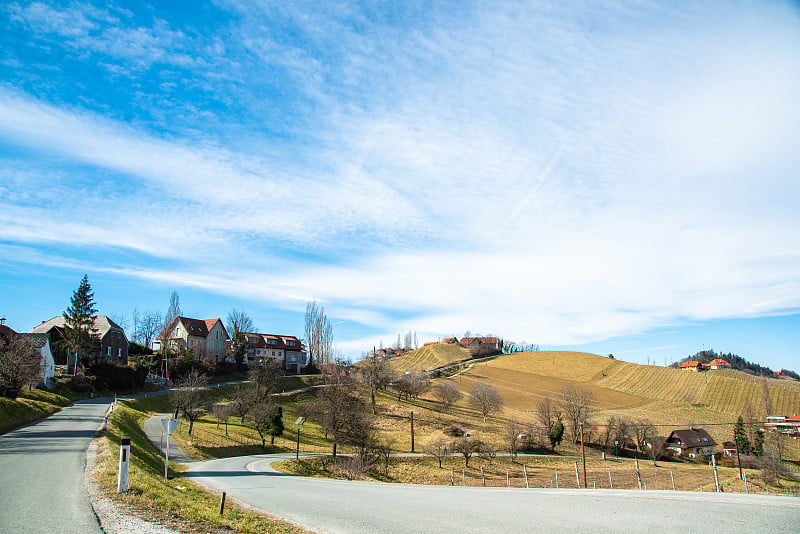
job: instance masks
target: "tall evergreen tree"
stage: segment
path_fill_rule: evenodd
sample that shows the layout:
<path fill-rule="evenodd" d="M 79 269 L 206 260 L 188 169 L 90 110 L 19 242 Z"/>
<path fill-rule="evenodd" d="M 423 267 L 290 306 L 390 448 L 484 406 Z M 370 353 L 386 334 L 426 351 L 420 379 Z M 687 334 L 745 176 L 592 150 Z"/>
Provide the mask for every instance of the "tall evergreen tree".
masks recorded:
<path fill-rule="evenodd" d="M 749 454 L 751 451 L 751 445 L 743 417 L 740 415 L 734 428 L 734 439 L 741 454 Z"/>
<path fill-rule="evenodd" d="M 65 324 L 62 344 L 67 351 L 76 357 L 76 369 L 78 359 L 86 356 L 98 350 L 98 337 L 94 327 L 94 323 L 97 312 L 94 306 L 94 294 L 89 283 L 86 273 L 70 299 L 70 305 L 64 313 Z"/>

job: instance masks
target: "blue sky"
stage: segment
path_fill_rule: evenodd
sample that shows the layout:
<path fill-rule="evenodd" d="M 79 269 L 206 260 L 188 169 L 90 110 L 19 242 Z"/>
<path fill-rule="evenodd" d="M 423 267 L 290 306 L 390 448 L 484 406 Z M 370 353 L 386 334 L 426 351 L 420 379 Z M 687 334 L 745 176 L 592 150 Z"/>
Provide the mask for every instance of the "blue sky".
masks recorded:
<path fill-rule="evenodd" d="M 350 357 L 411 329 L 424 341 L 471 331 L 540 345 L 610 352 L 630 361 L 673 361 L 706 347 L 730 351 L 772 367 L 800 368 L 800 97 L 800 8 L 794 2 L 583 2 L 444 2 L 360 3 L 223 0 L 212 2 L 5 2 L 0 11 L 0 312 L 20 331 L 62 312 L 84 272 L 88 273 L 102 314 L 166 308 L 171 290 L 179 291 L 185 315 L 224 318 L 232 307 L 245 309 L 262 331 L 302 335 L 305 303 L 316 298 L 332 320 L 337 348 Z"/>

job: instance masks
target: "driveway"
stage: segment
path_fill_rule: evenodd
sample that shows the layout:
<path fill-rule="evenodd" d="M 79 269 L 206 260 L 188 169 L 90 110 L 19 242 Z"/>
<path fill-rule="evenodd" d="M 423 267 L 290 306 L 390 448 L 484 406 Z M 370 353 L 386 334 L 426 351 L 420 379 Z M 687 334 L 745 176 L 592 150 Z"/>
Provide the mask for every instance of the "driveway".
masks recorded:
<path fill-rule="evenodd" d="M 794 528 L 800 520 L 800 500 L 792 497 L 657 491 L 589 490 L 563 490 L 427 486 L 313 479 L 276 473 L 268 464 L 278 459 L 291 458 L 293 454 L 249 456 L 205 461 L 192 464 L 184 476 L 265 512 L 322 532 L 337 533 L 398 533 L 575 532 L 641 532 L 654 533 L 682 531 L 691 532 L 779 532 Z"/>

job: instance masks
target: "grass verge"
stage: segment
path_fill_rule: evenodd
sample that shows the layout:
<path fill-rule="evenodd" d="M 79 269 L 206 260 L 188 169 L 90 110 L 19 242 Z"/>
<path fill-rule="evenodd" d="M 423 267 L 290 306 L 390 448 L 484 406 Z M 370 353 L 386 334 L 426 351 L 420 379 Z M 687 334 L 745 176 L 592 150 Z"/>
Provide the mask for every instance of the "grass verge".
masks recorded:
<path fill-rule="evenodd" d="M 81 396 L 69 391 L 54 392 L 36 389 L 26 388 L 18 399 L 11 399 L 4 397 L 0 397 L 0 435 L 15 428 L 48 416 L 58 411 L 63 407 L 68 405 L 76 399 L 86 398 L 86 395 Z"/>
<path fill-rule="evenodd" d="M 224 517 L 219 515 L 219 497 L 190 481 L 177 476 L 165 483 L 163 479 L 163 459 L 148 439 L 142 428 L 144 420 L 152 415 L 169 409 L 168 398 L 164 396 L 119 403 L 110 418 L 108 430 L 100 440 L 97 463 L 92 477 L 103 493 L 138 516 L 183 532 L 210 532 L 224 530 L 246 533 L 300 533 L 305 531 L 292 525 L 243 508 L 232 502 L 226 502 Z M 116 493 L 119 441 L 123 437 L 131 437 L 131 459 L 129 475 L 129 492 L 122 494 Z M 178 464 L 170 464 L 171 471 L 178 474 L 185 469 Z"/>

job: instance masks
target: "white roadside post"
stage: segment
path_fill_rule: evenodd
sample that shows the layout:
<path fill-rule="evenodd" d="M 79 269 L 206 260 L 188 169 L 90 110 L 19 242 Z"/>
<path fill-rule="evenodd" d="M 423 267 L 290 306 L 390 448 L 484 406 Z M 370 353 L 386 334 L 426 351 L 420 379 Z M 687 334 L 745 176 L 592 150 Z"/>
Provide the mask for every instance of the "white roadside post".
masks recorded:
<path fill-rule="evenodd" d="M 130 459 L 130 446 L 131 438 L 121 438 L 120 445 L 120 456 L 118 472 L 118 492 L 126 492 L 128 488 L 128 475 Z"/>
<path fill-rule="evenodd" d="M 164 432 L 166 435 L 165 464 L 164 481 L 166 482 L 168 479 L 168 472 L 169 450 L 169 437 L 178 425 L 179 420 L 174 418 L 162 418 L 161 422 L 164 428 Z"/>

